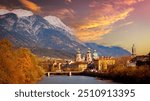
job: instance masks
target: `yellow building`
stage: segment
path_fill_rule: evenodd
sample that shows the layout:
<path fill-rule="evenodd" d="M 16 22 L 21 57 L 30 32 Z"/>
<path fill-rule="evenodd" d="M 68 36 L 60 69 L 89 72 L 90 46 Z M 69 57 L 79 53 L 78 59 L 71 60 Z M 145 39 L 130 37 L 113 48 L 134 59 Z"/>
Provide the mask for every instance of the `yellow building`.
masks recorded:
<path fill-rule="evenodd" d="M 100 71 L 105 71 L 109 68 L 107 67 L 115 64 L 115 59 L 108 57 L 100 57 L 102 58 L 95 59 L 94 62 L 95 68 L 99 69 L 97 70 Z"/>
<path fill-rule="evenodd" d="M 83 70 L 87 69 L 88 66 L 87 63 L 81 62 L 83 63 L 77 63 L 78 69 L 79 67 L 81 71 L 85 71 Z"/>
<path fill-rule="evenodd" d="M 84 62 L 75 62 L 77 63 L 70 64 L 69 67 L 72 68 L 76 69 L 78 71 L 85 71 L 83 70 L 87 69 L 88 64 Z"/>

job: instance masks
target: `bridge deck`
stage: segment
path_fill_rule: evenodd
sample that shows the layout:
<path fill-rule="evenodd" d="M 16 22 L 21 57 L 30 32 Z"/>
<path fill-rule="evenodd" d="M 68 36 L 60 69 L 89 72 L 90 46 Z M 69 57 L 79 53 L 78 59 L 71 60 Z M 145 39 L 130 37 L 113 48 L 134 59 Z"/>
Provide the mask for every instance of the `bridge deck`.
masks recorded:
<path fill-rule="evenodd" d="M 58 72 L 45 72 L 48 73 L 71 73 L 69 72 L 74 73 L 82 73 L 84 71 L 62 71 Z"/>
<path fill-rule="evenodd" d="M 66 74 L 70 75 L 75 74 L 80 74 L 84 72 L 82 71 L 59 71 L 61 72 L 57 71 L 59 72 L 45 72 L 45 73 L 47 76 L 52 75 L 57 75 L 55 74 L 60 75 Z"/>

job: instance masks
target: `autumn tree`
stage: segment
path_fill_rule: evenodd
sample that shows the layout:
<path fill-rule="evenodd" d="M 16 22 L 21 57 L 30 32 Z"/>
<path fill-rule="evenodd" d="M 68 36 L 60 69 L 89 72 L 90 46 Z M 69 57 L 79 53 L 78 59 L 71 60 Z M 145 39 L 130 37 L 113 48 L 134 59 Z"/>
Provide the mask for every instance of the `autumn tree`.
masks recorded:
<path fill-rule="evenodd" d="M 37 81 L 37 79 L 41 77 L 42 73 L 42 69 L 38 66 L 38 64 L 36 60 L 36 56 L 31 53 L 28 49 L 24 48 L 14 49 L 12 45 L 8 40 L 4 39 L 5 40 L 0 41 L 0 78 L 0 83 L 32 83 L 36 81 Z"/>

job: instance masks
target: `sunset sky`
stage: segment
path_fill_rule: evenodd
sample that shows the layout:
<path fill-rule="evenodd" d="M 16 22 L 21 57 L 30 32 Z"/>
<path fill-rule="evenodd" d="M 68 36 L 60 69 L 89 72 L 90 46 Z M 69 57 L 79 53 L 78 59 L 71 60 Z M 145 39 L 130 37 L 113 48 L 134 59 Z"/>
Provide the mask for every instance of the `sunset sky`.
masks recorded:
<path fill-rule="evenodd" d="M 3 9 L 4 10 L 22 9 L 29 10 L 36 14 L 43 16 L 47 16 L 51 15 L 59 17 L 64 23 L 74 29 L 75 33 L 75 37 L 76 36 L 81 40 L 85 42 L 95 42 L 99 44 L 110 46 L 114 45 L 116 46 L 120 46 L 131 51 L 131 48 L 134 43 L 135 45 L 137 50 L 137 54 L 148 54 L 149 51 L 150 53 L 150 0 L 0 0 L 0 5 L 1 13 Z"/>

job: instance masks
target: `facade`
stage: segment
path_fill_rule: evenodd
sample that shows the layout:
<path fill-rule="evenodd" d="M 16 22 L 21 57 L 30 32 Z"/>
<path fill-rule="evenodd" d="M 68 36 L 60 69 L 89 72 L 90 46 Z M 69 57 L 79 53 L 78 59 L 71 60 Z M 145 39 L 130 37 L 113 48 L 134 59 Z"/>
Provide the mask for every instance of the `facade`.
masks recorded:
<path fill-rule="evenodd" d="M 95 66 L 93 67 L 99 71 L 104 71 L 108 69 L 108 66 L 114 65 L 115 63 L 115 59 L 114 59 L 111 57 L 99 57 L 98 53 L 97 53 L 95 49 L 93 53 L 93 55 L 90 48 L 88 48 L 88 50 L 86 54 L 85 59 L 84 57 L 82 58 L 81 54 L 79 50 L 79 48 L 76 55 L 76 64 L 75 62 L 76 66 L 76 67 L 83 68 L 85 69 L 89 67 L 87 66 L 90 66 L 89 69 L 92 65 L 92 67 Z"/>
<path fill-rule="evenodd" d="M 76 54 L 76 56 L 75 61 L 78 62 L 84 62 L 88 63 L 92 62 L 93 58 L 92 59 L 92 54 L 90 48 L 88 48 L 88 50 L 86 54 L 87 55 L 82 57 L 79 47 Z"/>
<path fill-rule="evenodd" d="M 80 49 L 78 48 L 75 61 L 77 62 L 81 62 L 82 60 Z"/>
<path fill-rule="evenodd" d="M 75 62 L 77 63 L 70 64 L 69 67 L 72 68 L 73 68 L 77 71 L 85 71 L 83 70 L 87 69 L 88 65 L 87 67 L 88 64 L 84 62 Z"/>
<path fill-rule="evenodd" d="M 115 59 L 114 59 L 110 57 L 102 57 L 94 60 L 94 64 L 98 71 L 106 71 L 108 69 L 108 65 L 109 66 L 115 65 Z"/>
<path fill-rule="evenodd" d="M 93 57 L 94 61 L 95 60 L 99 58 L 97 51 L 96 53 L 96 50 L 94 50 Z"/>
<path fill-rule="evenodd" d="M 52 66 L 50 71 L 57 72 L 57 71 L 61 71 L 61 67 L 62 63 L 58 62 L 55 61 L 52 65 Z"/>
<path fill-rule="evenodd" d="M 88 48 L 88 49 L 85 60 L 87 63 L 91 63 L 92 61 L 92 54 L 90 48 Z"/>

